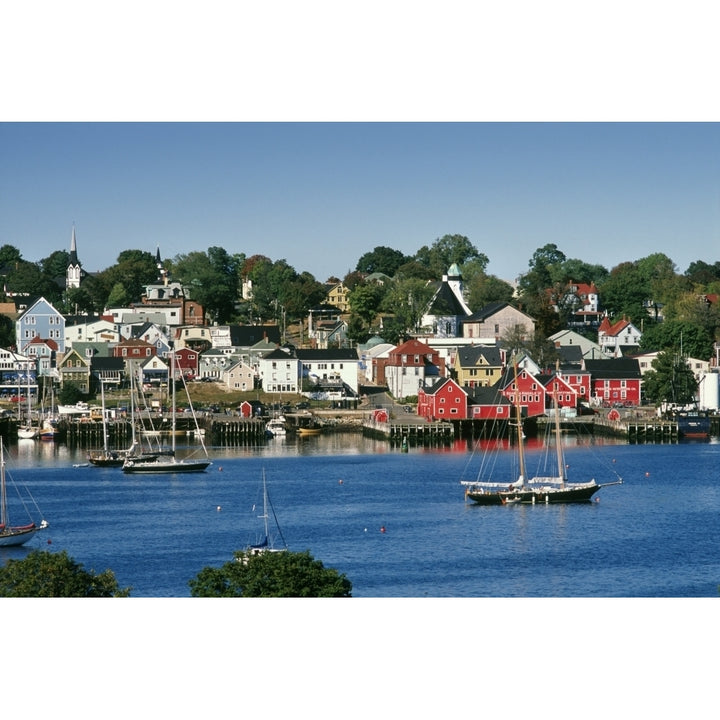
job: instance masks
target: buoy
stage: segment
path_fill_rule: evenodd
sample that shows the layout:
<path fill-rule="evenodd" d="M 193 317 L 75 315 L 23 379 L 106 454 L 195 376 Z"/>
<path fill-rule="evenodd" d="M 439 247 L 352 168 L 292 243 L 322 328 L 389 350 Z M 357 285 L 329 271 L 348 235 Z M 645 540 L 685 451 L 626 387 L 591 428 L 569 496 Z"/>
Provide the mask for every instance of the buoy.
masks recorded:
<path fill-rule="evenodd" d="M 385 526 L 381 526 L 380 531 L 381 533 L 385 533 L 386 531 L 386 530 Z"/>

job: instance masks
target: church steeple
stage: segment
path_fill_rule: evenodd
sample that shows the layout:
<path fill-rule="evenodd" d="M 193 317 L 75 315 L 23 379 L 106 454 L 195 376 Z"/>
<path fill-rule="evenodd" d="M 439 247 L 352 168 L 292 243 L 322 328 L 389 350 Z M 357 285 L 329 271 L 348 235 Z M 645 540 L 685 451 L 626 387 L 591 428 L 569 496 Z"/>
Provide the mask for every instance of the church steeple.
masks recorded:
<path fill-rule="evenodd" d="M 75 225 L 73 223 L 71 238 L 70 255 L 69 262 L 66 274 L 66 289 L 77 288 L 80 286 L 82 272 L 81 265 L 77 256 L 77 249 Z"/>

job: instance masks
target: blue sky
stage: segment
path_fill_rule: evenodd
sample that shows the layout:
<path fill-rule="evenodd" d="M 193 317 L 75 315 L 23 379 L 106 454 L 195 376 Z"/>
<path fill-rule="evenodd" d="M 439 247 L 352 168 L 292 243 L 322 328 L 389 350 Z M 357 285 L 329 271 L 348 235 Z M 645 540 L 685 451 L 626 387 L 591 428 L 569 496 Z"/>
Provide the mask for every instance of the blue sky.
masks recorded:
<path fill-rule="evenodd" d="M 309 271 L 320 281 L 352 271 L 361 255 L 380 245 L 411 254 L 445 234 L 462 234 L 491 259 L 487 271 L 510 281 L 526 270 L 535 249 L 554 242 L 566 255 L 609 267 L 660 251 L 673 259 L 682 273 L 693 260 L 720 261 L 720 123 L 58 123 L 2 123 L 0 127 L 0 243 L 17 246 L 25 259 L 36 261 L 69 246 L 73 221 L 76 227 L 79 258 L 90 273 L 113 265 L 121 249 L 160 250 L 163 258 L 219 245 L 229 251 L 286 259 L 298 272 Z"/>

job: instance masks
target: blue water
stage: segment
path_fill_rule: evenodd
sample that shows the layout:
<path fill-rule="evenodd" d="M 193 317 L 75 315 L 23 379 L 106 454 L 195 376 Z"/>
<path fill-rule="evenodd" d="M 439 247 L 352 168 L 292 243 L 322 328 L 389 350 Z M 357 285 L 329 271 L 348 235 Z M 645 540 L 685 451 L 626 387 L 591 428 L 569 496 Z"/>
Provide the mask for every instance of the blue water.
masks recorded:
<path fill-rule="evenodd" d="M 0 549 L 0 558 L 21 557 L 32 548 L 63 550 L 90 570 L 113 570 L 121 586 L 132 586 L 132 597 L 189 597 L 188 581 L 207 565 L 218 566 L 232 558 L 232 552 L 259 538 L 263 469 L 282 532 L 291 550 L 305 551 L 351 579 L 354 597 L 717 597 L 720 572 L 720 443 L 649 445 L 613 444 L 566 448 L 571 479 L 611 482 L 617 470 L 625 483 L 599 490 L 597 502 L 581 505 L 479 507 L 465 502 L 460 479 L 472 479 L 476 457 L 465 448 L 434 450 L 412 449 L 406 455 L 384 443 L 346 434 L 298 440 L 278 439 L 261 448 L 212 448 L 214 463 L 206 474 L 170 476 L 131 476 L 119 470 L 77 466 L 85 456 L 62 445 L 24 441 L 8 448 L 8 471 L 14 479 L 27 485 L 51 526 L 22 549 Z M 25 522 L 25 515 L 15 512 L 13 522 Z M 530 451 L 530 467 L 539 451 Z"/>

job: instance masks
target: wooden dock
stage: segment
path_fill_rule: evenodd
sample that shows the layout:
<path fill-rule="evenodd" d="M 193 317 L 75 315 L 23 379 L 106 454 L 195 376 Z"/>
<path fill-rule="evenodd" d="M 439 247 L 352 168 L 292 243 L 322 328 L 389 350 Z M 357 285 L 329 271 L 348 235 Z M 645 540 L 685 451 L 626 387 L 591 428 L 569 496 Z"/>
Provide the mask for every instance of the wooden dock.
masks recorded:
<path fill-rule="evenodd" d="M 372 437 L 377 437 L 389 440 L 391 444 L 400 444 L 404 442 L 412 444 L 448 444 L 455 438 L 454 425 L 448 422 L 381 422 L 371 419 L 364 419 L 362 426 L 363 434 Z"/>

